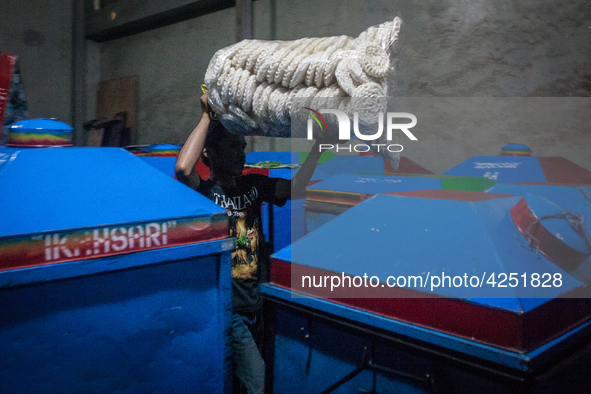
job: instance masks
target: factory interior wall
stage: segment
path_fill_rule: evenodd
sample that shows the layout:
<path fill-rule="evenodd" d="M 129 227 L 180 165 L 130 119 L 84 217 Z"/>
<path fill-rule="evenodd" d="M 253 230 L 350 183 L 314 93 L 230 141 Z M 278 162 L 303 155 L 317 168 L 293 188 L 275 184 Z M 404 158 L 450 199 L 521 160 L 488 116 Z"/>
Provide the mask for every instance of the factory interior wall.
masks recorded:
<path fill-rule="evenodd" d="M 591 93 L 591 3 L 582 0 L 544 1 L 429 0 L 420 2 L 396 0 L 297 0 L 258 0 L 253 3 L 253 38 L 291 40 L 308 36 L 357 35 L 366 28 L 400 15 L 404 22 L 400 35 L 395 73 L 389 77 L 390 97 L 589 97 Z M 98 82 L 130 75 L 139 75 L 137 144 L 183 143 L 198 121 L 200 88 L 209 61 L 215 51 L 236 41 L 236 9 L 231 8 L 149 31 L 101 43 L 86 41 L 86 119 L 94 118 Z M 563 156 L 591 170 L 591 135 L 588 131 L 587 99 L 572 100 L 557 99 L 533 103 L 531 111 L 518 124 L 504 121 L 506 105 L 491 105 L 484 116 L 468 116 L 459 123 L 443 123 L 417 135 L 419 141 L 404 144 L 403 155 L 439 174 L 473 155 L 497 155 L 502 145 L 511 142 L 526 143 L 537 156 Z M 33 1 L 11 1 L 0 3 L 1 14 L 11 16 L 2 22 L 0 49 L 21 56 L 23 76 L 31 117 L 55 117 L 68 121 L 71 116 L 71 0 Z M 291 147 L 290 140 L 250 137 L 248 149 L 288 151 Z M 467 114 L 483 112 L 482 102 L 466 100 L 458 111 Z M 23 38 L 29 30 L 40 33 L 44 38 L 41 45 L 28 47 Z M 442 100 L 438 110 L 445 111 L 450 104 Z"/>
<path fill-rule="evenodd" d="M 72 0 L 42 0 L 38 1 L 24 0 L 2 0 L 0 4 L 0 51 L 19 56 L 21 73 L 30 118 L 55 118 L 66 123 L 71 123 L 72 87 Z"/>
<path fill-rule="evenodd" d="M 590 97 L 591 88 L 591 3 L 579 0 L 568 0 L 564 2 L 522 0 L 501 2 L 482 0 L 431 0 L 418 2 L 382 0 L 363 1 L 351 0 L 301 0 L 297 1 L 277 0 L 276 39 L 291 40 L 307 36 L 357 35 L 368 27 L 399 16 L 404 20 L 399 39 L 398 55 L 395 60 L 396 71 L 389 79 L 389 96 L 394 99 L 398 97 Z M 564 156 L 591 171 L 591 133 L 589 129 L 589 100 L 540 100 L 525 104 L 527 115 L 513 114 L 519 121 L 507 121 L 507 104 L 498 99 L 485 109 L 481 108 L 482 100 L 451 100 L 462 103 L 462 108 L 449 108 L 449 102 L 416 100 L 417 105 L 435 105 L 434 114 L 453 110 L 460 121 L 447 118 L 448 124 L 429 119 L 429 131 L 416 136 L 420 141 L 410 142 L 404 138 L 398 139 L 404 146 L 404 155 L 436 173 L 441 173 L 474 155 L 498 155 L 502 146 L 510 142 L 525 143 L 537 156 Z"/>
<path fill-rule="evenodd" d="M 234 7 L 153 30 L 106 42 L 100 44 L 100 81 L 133 75 L 138 75 L 138 133 L 137 144 L 163 143 L 182 143 L 196 125 L 201 113 L 199 101 L 202 92 L 200 87 L 209 61 L 217 49 L 230 45 L 236 41 L 235 25 L 236 21 Z"/>

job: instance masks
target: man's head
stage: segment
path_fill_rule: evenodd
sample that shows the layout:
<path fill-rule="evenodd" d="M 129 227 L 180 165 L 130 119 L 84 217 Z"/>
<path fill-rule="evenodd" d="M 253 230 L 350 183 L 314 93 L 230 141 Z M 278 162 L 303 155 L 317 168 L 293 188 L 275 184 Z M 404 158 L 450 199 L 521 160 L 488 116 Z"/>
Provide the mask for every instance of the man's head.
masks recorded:
<path fill-rule="evenodd" d="M 223 173 L 236 176 L 241 175 L 245 164 L 245 152 L 246 142 L 243 136 L 230 133 L 219 121 L 212 121 L 209 126 L 204 144 L 204 149 L 202 157 L 203 163 L 216 173 Z"/>

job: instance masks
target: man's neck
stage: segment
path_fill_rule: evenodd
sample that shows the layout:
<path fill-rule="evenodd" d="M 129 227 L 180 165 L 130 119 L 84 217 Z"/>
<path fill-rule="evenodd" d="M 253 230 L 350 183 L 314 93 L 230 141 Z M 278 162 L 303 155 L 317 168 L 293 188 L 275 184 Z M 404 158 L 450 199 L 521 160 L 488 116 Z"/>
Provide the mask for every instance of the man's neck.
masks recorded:
<path fill-rule="evenodd" d="M 228 174 L 223 172 L 217 172 L 213 170 L 210 170 L 210 179 L 215 183 L 227 188 L 237 188 L 237 176 L 232 174 Z"/>

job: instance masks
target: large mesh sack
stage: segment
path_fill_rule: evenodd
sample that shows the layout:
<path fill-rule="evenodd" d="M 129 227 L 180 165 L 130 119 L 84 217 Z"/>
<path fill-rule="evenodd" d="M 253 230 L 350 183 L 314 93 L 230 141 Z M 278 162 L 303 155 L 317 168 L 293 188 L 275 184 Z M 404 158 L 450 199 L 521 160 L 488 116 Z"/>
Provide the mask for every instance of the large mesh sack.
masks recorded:
<path fill-rule="evenodd" d="M 356 38 L 341 36 L 318 38 L 304 38 L 293 41 L 244 40 L 216 52 L 209 64 L 204 81 L 208 90 L 209 104 L 229 131 L 246 135 L 258 135 L 282 137 L 304 137 L 300 135 L 293 135 L 291 129 L 292 120 L 298 115 L 303 103 L 312 106 L 335 106 L 347 113 L 358 112 L 360 122 L 365 125 L 376 124 L 378 112 L 386 112 L 388 91 L 387 75 L 393 68 L 391 57 L 396 46 L 402 21 L 397 17 L 390 21 L 367 29 Z M 389 158 L 398 161 L 398 154 L 385 153 Z"/>

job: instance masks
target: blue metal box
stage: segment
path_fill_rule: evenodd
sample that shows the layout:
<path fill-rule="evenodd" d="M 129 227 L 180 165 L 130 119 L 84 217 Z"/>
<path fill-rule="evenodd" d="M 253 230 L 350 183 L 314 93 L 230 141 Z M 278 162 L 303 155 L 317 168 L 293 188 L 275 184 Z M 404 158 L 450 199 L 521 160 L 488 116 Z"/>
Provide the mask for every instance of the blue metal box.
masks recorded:
<path fill-rule="evenodd" d="M 18 149 L 0 148 L 0 205 L 4 211 L 0 223 L 0 349 L 0 392 L 228 392 L 231 387 L 228 333 L 231 309 L 231 253 L 235 243 L 228 237 L 226 213 L 206 198 L 160 172 L 124 150 L 116 148 L 76 148 Z"/>

